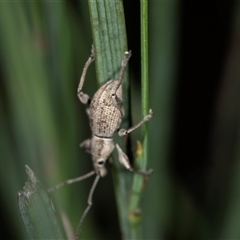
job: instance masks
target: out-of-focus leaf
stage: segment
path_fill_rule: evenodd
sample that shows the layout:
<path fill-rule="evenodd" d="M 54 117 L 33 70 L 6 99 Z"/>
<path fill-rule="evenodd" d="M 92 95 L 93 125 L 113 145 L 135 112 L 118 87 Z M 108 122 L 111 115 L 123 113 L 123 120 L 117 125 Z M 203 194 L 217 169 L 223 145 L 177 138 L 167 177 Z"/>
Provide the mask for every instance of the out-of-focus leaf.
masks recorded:
<path fill-rule="evenodd" d="M 21 215 L 27 232 L 30 239 L 64 239 L 64 238 L 59 225 L 52 202 L 45 189 L 36 177 L 33 171 L 26 165 L 26 171 L 28 176 L 28 180 L 25 185 L 22 192 L 21 190 L 18 194 L 18 202 Z"/>

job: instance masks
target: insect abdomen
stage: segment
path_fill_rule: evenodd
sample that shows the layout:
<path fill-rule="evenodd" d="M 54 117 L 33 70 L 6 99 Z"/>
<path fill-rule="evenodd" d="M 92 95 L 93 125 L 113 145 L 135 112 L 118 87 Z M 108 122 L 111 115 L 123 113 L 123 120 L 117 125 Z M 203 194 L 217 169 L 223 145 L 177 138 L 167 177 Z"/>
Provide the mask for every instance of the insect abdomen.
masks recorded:
<path fill-rule="evenodd" d="M 115 131 L 118 129 L 121 122 L 122 114 L 118 108 L 113 104 L 110 92 L 112 87 L 117 83 L 117 80 L 110 80 L 99 89 L 95 94 L 91 102 L 90 109 L 89 108 L 90 112 L 89 116 L 90 118 L 90 123 L 91 129 L 93 134 L 100 137 L 112 137 Z M 122 93 L 121 86 L 120 86 L 117 92 L 117 94 L 118 98 L 122 99 Z"/>

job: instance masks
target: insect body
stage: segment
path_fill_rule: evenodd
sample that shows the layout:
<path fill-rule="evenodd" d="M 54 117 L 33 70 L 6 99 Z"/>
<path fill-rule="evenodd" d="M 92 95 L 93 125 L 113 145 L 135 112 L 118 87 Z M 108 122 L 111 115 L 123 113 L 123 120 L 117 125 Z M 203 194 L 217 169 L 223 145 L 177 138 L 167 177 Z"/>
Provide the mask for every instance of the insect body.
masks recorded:
<path fill-rule="evenodd" d="M 82 224 L 92 204 L 92 196 L 95 188 L 100 178 L 105 176 L 107 172 L 105 166 L 107 160 L 116 146 L 118 153 L 119 162 L 127 169 L 144 175 L 148 175 L 152 173 L 152 170 L 147 171 L 139 170 L 133 170 L 130 164 L 127 156 L 120 147 L 119 145 L 114 143 L 113 138 L 114 133 L 119 129 L 124 114 L 124 110 L 122 104 L 122 86 L 123 76 L 128 62 L 131 56 L 131 51 L 125 53 L 122 61 L 120 75 L 118 80 L 110 80 L 100 87 L 93 97 L 92 102 L 87 94 L 83 93 L 82 89 L 88 67 L 95 60 L 94 49 L 93 47 L 91 54 L 84 67 L 78 88 L 77 94 L 81 102 L 84 104 L 90 103 L 90 106 L 87 110 L 89 118 L 92 135 L 91 138 L 86 140 L 80 144 L 80 147 L 85 149 L 87 153 L 91 153 L 94 170 L 83 176 L 73 179 L 68 180 L 49 190 L 49 191 L 60 188 L 64 185 L 83 180 L 95 174 L 96 174 L 96 177 L 90 191 L 88 198 L 88 205 L 82 216 L 77 230 L 76 239 L 78 239 Z M 153 113 L 150 108 L 149 114 L 142 119 L 138 124 L 128 129 L 120 129 L 118 133 L 120 137 L 127 135 L 131 132 L 136 129 L 151 118 Z"/>
<path fill-rule="evenodd" d="M 115 147 L 113 140 L 113 136 L 119 127 L 121 123 L 122 119 L 124 115 L 124 110 L 122 104 L 122 83 L 123 77 L 128 61 L 131 56 L 131 51 L 125 53 L 124 58 L 122 61 L 122 66 L 119 79 L 117 80 L 110 80 L 103 85 L 95 94 L 91 102 L 88 112 L 92 134 L 92 138 L 87 140 L 83 142 L 80 146 L 84 148 L 92 155 L 92 159 L 94 167 L 96 174 L 102 177 L 106 175 L 105 163 L 108 158 Z M 82 92 L 82 88 L 86 73 L 89 66 L 92 61 L 94 61 L 94 49 L 92 49 L 91 55 L 85 65 L 78 89 L 78 96 L 81 102 L 85 104 L 89 101 L 90 97 Z M 148 115 L 137 125 L 127 130 L 123 129 L 119 130 L 119 135 L 122 136 L 126 135 L 137 128 L 152 117 L 152 110 L 150 110 Z M 116 143 L 117 152 L 118 150 L 119 160 L 127 169 L 132 170 L 129 162 L 127 157 Z"/>
<path fill-rule="evenodd" d="M 113 140 L 113 136 L 116 131 L 120 126 L 121 120 L 124 114 L 124 111 L 121 105 L 122 99 L 122 87 L 121 85 L 118 87 L 118 80 L 110 80 L 101 87 L 95 94 L 91 102 L 89 110 L 89 115 L 90 125 L 92 133 L 92 137 L 89 141 L 90 145 L 90 152 L 92 156 L 93 163 L 96 174 L 98 174 L 102 177 L 106 175 L 105 163 L 108 158 L 113 150 L 115 146 Z M 89 148 L 84 144 L 79 145 L 84 148 Z"/>

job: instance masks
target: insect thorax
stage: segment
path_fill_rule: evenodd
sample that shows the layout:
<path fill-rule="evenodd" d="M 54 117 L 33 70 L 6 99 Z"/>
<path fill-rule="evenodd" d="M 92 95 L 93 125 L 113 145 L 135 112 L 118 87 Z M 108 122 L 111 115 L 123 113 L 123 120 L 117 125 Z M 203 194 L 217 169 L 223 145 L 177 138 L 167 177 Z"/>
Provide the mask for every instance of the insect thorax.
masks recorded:
<path fill-rule="evenodd" d="M 91 152 L 94 168 L 97 174 L 103 177 L 105 176 L 107 172 L 105 166 L 105 164 L 107 160 L 112 152 L 115 146 L 112 138 L 106 138 L 98 137 L 93 135 L 91 141 Z"/>

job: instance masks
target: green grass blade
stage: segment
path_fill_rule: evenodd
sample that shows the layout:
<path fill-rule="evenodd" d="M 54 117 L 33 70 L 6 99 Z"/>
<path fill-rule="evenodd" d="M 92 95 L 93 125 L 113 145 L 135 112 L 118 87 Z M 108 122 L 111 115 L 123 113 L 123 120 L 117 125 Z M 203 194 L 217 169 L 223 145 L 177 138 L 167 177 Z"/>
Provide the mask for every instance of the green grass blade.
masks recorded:
<path fill-rule="evenodd" d="M 38 180 L 35 175 L 33 171 L 26 165 L 26 171 L 28 176 L 28 180 L 25 185 L 22 191 L 19 192 L 18 197 L 18 202 L 21 215 L 26 229 L 29 237 L 29 239 L 64 239 L 55 213 L 51 199 L 49 197 L 47 192 L 42 185 Z"/>
<path fill-rule="evenodd" d="M 115 0 L 110 1 L 106 0 L 101 0 L 93 1 L 89 0 L 89 5 L 94 45 L 96 54 L 96 62 L 97 76 L 99 84 L 102 84 L 108 80 L 113 79 L 118 79 L 121 62 L 124 56 L 124 52 L 128 50 L 125 26 L 124 12 L 122 2 L 123 1 Z M 116 156 L 114 156 L 114 165 L 113 174 L 115 191 L 121 228 L 122 234 L 125 238 L 130 238 L 130 232 L 127 209 L 128 197 L 130 182 L 130 176 L 128 172 L 122 170 L 123 167 L 119 164 Z M 129 104 L 128 93 L 129 91 L 128 75 L 126 71 L 123 82 L 123 97 L 124 101 L 123 103 L 125 111 L 125 116 L 122 122 L 122 127 L 127 128 L 129 125 Z M 123 140 L 121 140 L 120 144 L 124 151 Z"/>
<path fill-rule="evenodd" d="M 93 37 L 93 41 L 95 49 L 96 56 L 96 60 L 97 78 L 100 85 L 111 79 L 117 79 L 120 67 L 121 61 L 123 57 L 125 51 L 127 51 L 127 44 L 124 15 L 122 3 L 121 1 L 115 1 L 117 0 L 109 1 L 101 0 L 93 1 L 89 0 L 89 6 Z M 127 78 L 125 75 L 125 83 Z"/>

